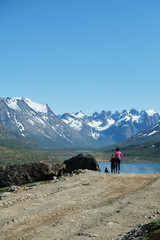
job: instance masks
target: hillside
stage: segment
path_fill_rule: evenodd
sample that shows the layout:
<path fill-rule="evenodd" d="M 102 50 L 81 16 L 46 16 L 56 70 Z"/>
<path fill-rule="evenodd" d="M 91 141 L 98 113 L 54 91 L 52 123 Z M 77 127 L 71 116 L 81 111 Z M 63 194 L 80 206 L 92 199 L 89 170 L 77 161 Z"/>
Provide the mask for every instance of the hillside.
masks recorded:
<path fill-rule="evenodd" d="M 25 149 L 27 150 L 38 149 L 40 148 L 35 142 L 27 137 L 25 137 L 10 129 L 2 123 L 0 121 L 0 146 L 18 150 Z"/>
<path fill-rule="evenodd" d="M 158 123 L 153 126 L 149 127 L 145 130 L 131 137 L 126 140 L 121 142 L 118 144 L 116 144 L 109 146 L 100 149 L 100 151 L 104 152 L 108 155 L 106 156 L 111 156 L 111 155 L 117 146 L 118 145 L 123 153 L 124 155 L 123 161 L 132 162 L 147 162 L 160 162 L 159 151 L 160 153 L 160 123 Z"/>

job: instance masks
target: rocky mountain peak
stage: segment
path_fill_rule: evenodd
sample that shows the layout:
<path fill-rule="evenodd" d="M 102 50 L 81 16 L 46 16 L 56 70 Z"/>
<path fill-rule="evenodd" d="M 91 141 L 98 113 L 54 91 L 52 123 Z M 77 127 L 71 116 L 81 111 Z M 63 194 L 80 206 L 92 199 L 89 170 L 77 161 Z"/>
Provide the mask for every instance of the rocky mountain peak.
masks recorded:
<path fill-rule="evenodd" d="M 139 115 L 139 112 L 134 108 L 132 108 L 129 112 L 130 114 L 135 115 Z"/>
<path fill-rule="evenodd" d="M 85 115 L 81 110 L 77 112 L 71 115 L 77 118 L 84 118 Z"/>

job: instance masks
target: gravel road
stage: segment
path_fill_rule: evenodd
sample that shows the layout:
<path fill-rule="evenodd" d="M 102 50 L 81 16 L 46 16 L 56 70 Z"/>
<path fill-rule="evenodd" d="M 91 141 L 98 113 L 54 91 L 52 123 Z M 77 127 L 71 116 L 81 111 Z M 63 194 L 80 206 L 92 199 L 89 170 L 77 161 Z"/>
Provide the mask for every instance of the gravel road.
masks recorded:
<path fill-rule="evenodd" d="M 17 192 L 5 193 L 0 202 L 0 228 L 1 226 L 0 237 L 1 240 L 42 240 L 46 239 L 59 240 L 110 240 L 121 234 L 125 234 L 140 224 L 147 223 L 155 219 L 160 217 L 156 212 L 160 212 L 160 174 L 109 174 L 100 172 L 86 171 L 79 174 L 74 174 L 71 176 L 66 176 L 57 181 L 43 185 L 36 186 L 32 188 L 21 187 Z"/>

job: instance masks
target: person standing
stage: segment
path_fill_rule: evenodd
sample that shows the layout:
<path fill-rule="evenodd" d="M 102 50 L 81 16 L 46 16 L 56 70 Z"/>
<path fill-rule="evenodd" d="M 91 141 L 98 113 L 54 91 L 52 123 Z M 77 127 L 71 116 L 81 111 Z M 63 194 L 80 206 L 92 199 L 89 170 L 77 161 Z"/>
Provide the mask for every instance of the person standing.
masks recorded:
<path fill-rule="evenodd" d="M 115 155 L 113 153 L 112 156 L 110 160 L 111 164 L 111 173 L 115 173 L 115 165 L 116 167 L 115 162 Z"/>
<path fill-rule="evenodd" d="M 121 153 L 119 148 L 117 146 L 115 154 L 116 164 L 116 173 L 118 169 L 118 173 L 120 173 L 120 168 L 121 158 L 123 157 L 122 153 Z"/>

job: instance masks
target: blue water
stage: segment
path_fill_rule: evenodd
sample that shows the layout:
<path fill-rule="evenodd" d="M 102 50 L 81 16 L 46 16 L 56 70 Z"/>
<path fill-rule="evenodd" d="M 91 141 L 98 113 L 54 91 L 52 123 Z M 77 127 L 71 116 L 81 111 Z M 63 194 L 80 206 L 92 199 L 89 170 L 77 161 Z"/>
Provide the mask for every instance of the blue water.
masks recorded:
<path fill-rule="evenodd" d="M 81 150 L 77 149 L 78 150 L 74 150 L 74 152 L 87 153 L 91 153 L 92 151 L 85 150 Z"/>
<path fill-rule="evenodd" d="M 121 163 L 120 168 L 121 168 L 120 171 L 122 173 L 137 173 L 141 174 L 148 173 L 160 173 L 160 163 Z M 104 172 L 106 166 L 110 173 L 111 171 L 110 163 L 99 163 L 100 170 L 103 172 Z"/>

